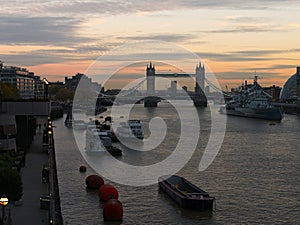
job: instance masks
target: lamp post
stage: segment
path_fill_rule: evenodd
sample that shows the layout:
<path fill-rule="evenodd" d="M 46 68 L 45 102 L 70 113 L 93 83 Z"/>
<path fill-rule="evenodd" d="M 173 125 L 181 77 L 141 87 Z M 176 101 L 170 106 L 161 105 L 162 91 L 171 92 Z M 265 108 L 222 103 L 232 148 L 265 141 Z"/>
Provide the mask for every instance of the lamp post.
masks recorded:
<path fill-rule="evenodd" d="M 8 203 L 8 199 L 4 194 L 0 199 L 0 203 L 2 206 L 2 221 L 1 219 L 2 223 L 1 224 L 5 223 L 4 222 L 5 211 L 5 207 Z"/>
<path fill-rule="evenodd" d="M 49 83 L 46 78 L 43 78 L 44 90 L 44 99 L 47 99 L 48 97 L 48 87 Z"/>

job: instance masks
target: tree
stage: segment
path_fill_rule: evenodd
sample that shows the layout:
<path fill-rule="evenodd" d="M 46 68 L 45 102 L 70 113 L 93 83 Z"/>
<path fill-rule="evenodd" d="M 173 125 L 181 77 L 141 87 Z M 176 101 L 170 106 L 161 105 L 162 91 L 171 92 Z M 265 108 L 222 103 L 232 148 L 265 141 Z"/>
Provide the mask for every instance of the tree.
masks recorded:
<path fill-rule="evenodd" d="M 15 100 L 20 98 L 19 92 L 17 88 L 5 83 L 1 82 L 0 83 L 0 92 L 1 90 L 0 94 L 1 98 L 5 100 Z"/>
<path fill-rule="evenodd" d="M 56 94 L 55 99 L 61 101 L 73 100 L 74 96 L 74 91 L 71 90 L 67 88 L 63 88 L 59 90 Z"/>
<path fill-rule="evenodd" d="M 21 177 L 19 173 L 12 169 L 6 168 L 4 169 L 0 169 L 0 193 L 1 195 L 5 194 L 9 200 L 16 201 L 20 200 L 23 194 L 23 187 Z"/>
<path fill-rule="evenodd" d="M 55 84 L 50 84 L 48 87 L 48 92 L 50 96 L 54 96 L 63 88 L 64 88 L 63 86 Z"/>
<path fill-rule="evenodd" d="M 7 168 L 11 168 L 13 164 L 13 160 L 11 156 L 7 153 L 1 153 L 0 156 L 0 169 Z"/>

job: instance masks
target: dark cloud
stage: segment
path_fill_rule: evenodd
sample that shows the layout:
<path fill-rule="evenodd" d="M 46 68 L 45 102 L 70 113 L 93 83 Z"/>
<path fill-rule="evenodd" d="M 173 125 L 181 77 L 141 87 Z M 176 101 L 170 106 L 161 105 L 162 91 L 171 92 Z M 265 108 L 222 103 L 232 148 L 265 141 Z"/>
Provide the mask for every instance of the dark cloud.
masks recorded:
<path fill-rule="evenodd" d="M 76 47 L 67 49 L 65 48 L 46 49 L 30 51 L 26 52 L 12 52 L 9 54 L 0 54 L 0 60 L 4 61 L 9 64 L 9 63 L 18 64 L 25 66 L 33 66 L 43 64 L 59 63 L 71 61 L 94 60 L 108 50 L 108 48 L 101 45 L 81 45 Z"/>
<path fill-rule="evenodd" d="M 227 21 L 238 23 L 245 23 L 262 22 L 266 20 L 266 18 L 264 17 L 254 17 L 238 16 L 234 16 L 226 18 Z M 223 19 L 219 19 L 222 21 L 224 21 L 224 18 L 221 18 Z"/>
<path fill-rule="evenodd" d="M 130 0 L 126 1 L 118 0 L 104 0 L 100 1 L 96 0 L 88 0 L 76 1 L 62 0 L 58 1 L 54 0 L 45 1 L 39 0 L 31 0 L 21 1 L 13 0 L 5 3 L 0 10 L 7 13 L 13 13 L 28 14 L 28 10 L 33 13 L 38 14 L 53 13 L 70 14 L 78 14 L 76 13 L 84 14 L 115 15 L 140 12 L 154 12 L 170 10 L 189 9 L 221 9 L 225 8 L 234 9 L 244 9 L 248 10 L 250 9 L 261 10 L 273 8 L 278 8 L 284 6 L 299 5 L 299 0 L 267 0 L 263 1 L 259 0 L 246 1 L 224 0 L 212 0 L 208 1 L 200 0 L 151 0 L 153 1 L 145 0 Z"/>
<path fill-rule="evenodd" d="M 269 32 L 273 32 L 278 31 L 278 28 L 271 27 L 266 25 L 261 26 L 257 25 L 250 25 L 244 24 L 246 25 L 238 25 L 234 26 L 231 28 L 220 29 L 204 31 L 200 31 L 203 33 L 218 33 L 222 34 L 231 33 L 229 34 L 236 33 L 250 33 Z"/>
<path fill-rule="evenodd" d="M 88 42 L 92 40 L 91 38 L 83 37 L 76 34 L 76 30 L 78 26 L 82 21 L 82 20 L 76 18 L 62 17 L 27 17 L 5 16 L 0 16 L 0 28 L 1 32 L 0 39 L 0 44 L 32 44 L 36 45 L 40 44 L 44 45 L 71 46 L 75 44 L 80 43 Z"/>
<path fill-rule="evenodd" d="M 243 50 L 241 51 L 235 51 L 231 52 L 231 54 L 235 54 L 247 56 L 263 56 L 275 54 L 279 54 L 287 52 L 285 49 L 285 51 L 283 50 Z"/>
<path fill-rule="evenodd" d="M 240 79 L 242 84 L 243 79 L 244 80 L 252 80 L 255 73 L 255 69 L 252 70 L 254 71 L 249 71 L 248 69 L 248 72 L 241 71 L 237 72 L 235 71 L 225 72 L 215 73 L 215 76 L 218 78 L 216 79 L 229 80 L 238 80 Z M 276 77 L 281 73 L 271 72 L 260 72 L 256 74 L 261 78 L 265 78 L 264 79 Z"/>
<path fill-rule="evenodd" d="M 296 65 L 292 65 L 284 64 L 286 65 L 279 64 L 277 65 L 275 65 L 270 68 L 273 69 L 285 69 L 296 68 Z"/>
<path fill-rule="evenodd" d="M 29 53 L 22 53 L 20 54 L 0 54 L 0 60 L 5 62 L 6 65 L 11 65 L 17 64 L 15 65 L 29 66 L 33 66 L 42 64 L 46 64 L 57 63 L 66 61 L 67 60 L 63 58 L 65 57 L 58 57 L 54 55 L 39 54 Z"/>
<path fill-rule="evenodd" d="M 203 52 L 201 53 L 197 53 L 197 56 L 198 54 L 200 58 L 213 60 L 215 61 L 230 62 L 234 62 L 251 61 L 259 61 L 272 60 L 268 58 L 256 57 L 250 57 L 242 56 L 235 54 L 230 54 L 212 53 Z"/>
<path fill-rule="evenodd" d="M 263 61 L 284 60 L 296 60 L 292 58 L 282 57 L 279 56 L 282 55 L 280 54 L 289 52 L 290 51 L 276 50 L 245 50 L 243 51 L 235 51 L 227 53 L 217 53 L 201 52 L 197 52 L 197 56 L 198 54 L 200 58 L 206 59 L 210 59 L 215 61 L 232 62 L 241 62 L 246 61 L 244 62 L 250 61 L 248 62 L 259 61 Z M 277 54 L 277 57 L 274 57 L 274 54 Z M 273 56 L 271 57 L 268 56 L 272 54 Z"/>
<path fill-rule="evenodd" d="M 155 35 L 151 35 L 143 36 L 145 35 L 135 36 L 130 36 L 118 37 L 118 39 L 130 41 L 134 40 L 137 41 L 150 40 L 154 40 L 170 42 L 180 42 L 190 40 L 195 38 L 195 36 L 190 34 L 153 34 Z"/>

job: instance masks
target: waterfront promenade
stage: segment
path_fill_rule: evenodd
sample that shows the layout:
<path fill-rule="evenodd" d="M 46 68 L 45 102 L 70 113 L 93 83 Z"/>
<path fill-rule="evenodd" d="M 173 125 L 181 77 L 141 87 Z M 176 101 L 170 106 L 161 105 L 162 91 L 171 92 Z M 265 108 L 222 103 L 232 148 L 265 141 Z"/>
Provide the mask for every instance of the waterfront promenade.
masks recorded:
<path fill-rule="evenodd" d="M 41 177 L 43 165 L 48 163 L 48 155 L 43 151 L 42 134 L 42 130 L 37 130 L 37 134 L 36 134 L 32 143 L 27 153 L 26 158 L 26 165 L 21 170 L 23 185 L 23 194 L 22 201 L 20 205 L 10 203 L 11 215 L 12 221 L 12 225 L 38 225 L 49 224 L 49 211 L 47 210 L 40 209 L 40 196 L 49 193 L 49 185 L 46 183 L 42 183 Z"/>

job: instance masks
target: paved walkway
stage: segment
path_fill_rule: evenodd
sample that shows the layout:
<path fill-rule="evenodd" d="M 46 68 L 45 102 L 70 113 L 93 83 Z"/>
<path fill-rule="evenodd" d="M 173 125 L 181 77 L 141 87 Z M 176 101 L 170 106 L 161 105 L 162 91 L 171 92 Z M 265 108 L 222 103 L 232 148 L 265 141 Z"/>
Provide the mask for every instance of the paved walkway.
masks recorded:
<path fill-rule="evenodd" d="M 39 127 L 37 133 L 31 146 L 27 153 L 26 158 L 26 166 L 21 169 L 22 178 L 23 184 L 23 190 L 22 205 L 17 206 L 12 204 L 8 204 L 10 205 L 12 221 L 12 225 L 40 225 L 49 224 L 49 214 L 48 210 L 44 210 L 40 209 L 40 195 L 47 194 L 49 193 L 48 188 L 48 184 L 42 182 L 41 176 L 42 172 L 43 165 L 48 163 L 48 155 L 43 151 L 42 136 L 42 131 L 39 132 Z"/>

